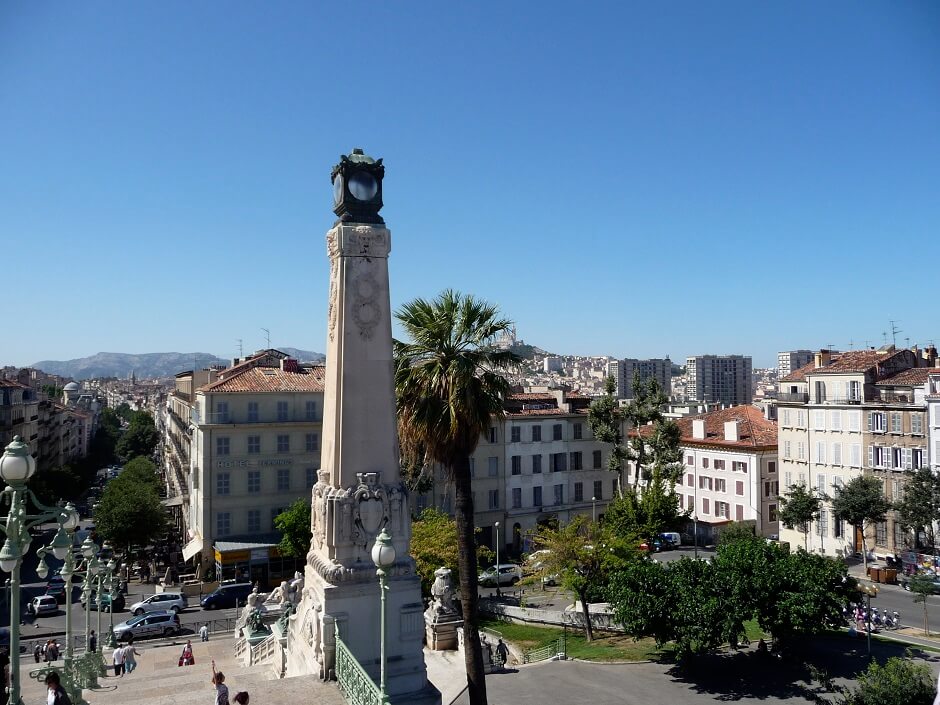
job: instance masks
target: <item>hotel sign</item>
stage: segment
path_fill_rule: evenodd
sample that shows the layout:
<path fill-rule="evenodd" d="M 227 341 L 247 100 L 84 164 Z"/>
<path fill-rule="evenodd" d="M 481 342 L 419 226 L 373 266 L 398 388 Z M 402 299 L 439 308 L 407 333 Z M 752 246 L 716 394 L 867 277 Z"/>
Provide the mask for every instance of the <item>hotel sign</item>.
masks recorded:
<path fill-rule="evenodd" d="M 292 459 L 288 458 L 281 459 L 237 460 L 217 460 L 216 465 L 217 468 L 234 468 L 257 467 L 280 466 L 292 465 Z"/>

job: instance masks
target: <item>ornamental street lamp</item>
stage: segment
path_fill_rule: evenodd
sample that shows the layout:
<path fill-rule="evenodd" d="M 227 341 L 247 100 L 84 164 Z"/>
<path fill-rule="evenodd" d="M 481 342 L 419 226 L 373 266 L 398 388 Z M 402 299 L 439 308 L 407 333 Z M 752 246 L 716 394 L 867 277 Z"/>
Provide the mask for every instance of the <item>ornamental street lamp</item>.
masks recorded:
<path fill-rule="evenodd" d="M 384 528 L 377 537 L 371 552 L 371 557 L 377 569 L 376 574 L 379 578 L 380 594 L 380 621 L 381 625 L 380 640 L 380 692 L 383 703 L 389 703 L 389 698 L 386 688 L 387 678 L 386 674 L 387 666 L 386 643 L 386 592 L 388 588 L 386 584 L 386 569 L 394 565 L 396 558 L 396 552 L 390 536 Z"/>
<path fill-rule="evenodd" d="M 597 520 L 596 513 L 596 496 L 592 496 L 591 500 L 592 502 L 592 520 L 595 524 Z"/>
<path fill-rule="evenodd" d="M 495 523 L 495 533 L 496 537 L 495 544 L 495 561 L 496 559 L 495 572 L 496 596 L 501 596 L 500 585 L 499 555 L 500 542 L 499 541 L 499 528 L 500 524 L 497 520 Z"/>
<path fill-rule="evenodd" d="M 10 636 L 9 641 L 10 655 L 9 702 L 13 705 L 21 705 L 20 668 L 20 606 L 21 566 L 23 557 L 28 554 L 31 540 L 30 529 L 38 525 L 52 521 L 58 522 L 59 526 L 56 536 L 49 548 L 56 557 L 63 560 L 69 555 L 71 546 L 66 525 L 76 526 L 78 520 L 73 508 L 50 507 L 42 504 L 28 488 L 27 483 L 36 470 L 36 463 L 30 454 L 28 445 L 16 435 L 12 442 L 6 447 L 0 460 L 0 478 L 7 484 L 0 494 L 0 504 L 9 500 L 8 513 L 0 527 L 5 537 L 0 553 L 0 569 L 10 573 Z M 28 500 L 39 510 L 36 514 L 27 514 Z"/>
<path fill-rule="evenodd" d="M 867 645 L 867 651 L 870 658 L 871 654 L 871 627 L 872 623 L 871 602 L 871 597 L 877 597 L 878 593 L 878 587 L 872 584 L 859 583 L 856 588 L 866 597 L 866 623 Z"/>

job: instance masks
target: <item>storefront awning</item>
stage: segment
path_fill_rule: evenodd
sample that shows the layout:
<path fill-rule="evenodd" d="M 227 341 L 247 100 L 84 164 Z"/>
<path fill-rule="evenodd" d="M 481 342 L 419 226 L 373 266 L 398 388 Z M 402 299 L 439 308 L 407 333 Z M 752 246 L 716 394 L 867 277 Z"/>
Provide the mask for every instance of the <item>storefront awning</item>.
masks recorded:
<path fill-rule="evenodd" d="M 163 505 L 167 507 L 171 507 L 182 506 L 183 502 L 183 498 L 180 496 L 168 498 L 161 500 Z"/>
<path fill-rule="evenodd" d="M 202 551 L 203 545 L 203 537 L 197 536 L 185 545 L 182 550 L 184 562 L 189 560 L 194 556 Z"/>

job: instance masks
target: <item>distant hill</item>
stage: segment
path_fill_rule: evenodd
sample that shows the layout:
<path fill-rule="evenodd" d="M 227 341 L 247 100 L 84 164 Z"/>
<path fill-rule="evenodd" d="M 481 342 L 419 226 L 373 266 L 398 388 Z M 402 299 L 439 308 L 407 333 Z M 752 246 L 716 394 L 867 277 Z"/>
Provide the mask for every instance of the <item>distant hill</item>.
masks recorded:
<path fill-rule="evenodd" d="M 45 372 L 73 378 L 79 380 L 106 377 L 128 378 L 132 372 L 140 379 L 149 379 L 161 377 L 170 377 L 181 371 L 192 369 L 196 366 L 203 368 L 215 365 L 231 365 L 231 359 L 218 357 L 207 353 L 178 353 L 174 352 L 135 354 L 101 352 L 95 355 L 66 361 L 47 360 L 36 362 L 31 366 Z M 303 362 L 318 362 L 324 359 L 324 354 L 288 347 L 277 348 Z"/>

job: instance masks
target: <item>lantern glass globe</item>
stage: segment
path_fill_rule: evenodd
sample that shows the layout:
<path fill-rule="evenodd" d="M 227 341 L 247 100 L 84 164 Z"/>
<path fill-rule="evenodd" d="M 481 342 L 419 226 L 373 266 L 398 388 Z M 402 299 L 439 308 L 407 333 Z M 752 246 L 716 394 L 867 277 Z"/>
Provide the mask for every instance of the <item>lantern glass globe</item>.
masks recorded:
<path fill-rule="evenodd" d="M 21 440 L 19 436 L 15 436 L 13 441 L 6 447 L 0 461 L 0 476 L 7 484 L 16 486 L 25 484 L 31 476 L 35 473 L 36 465 L 35 459 L 30 455 L 28 445 Z"/>
<path fill-rule="evenodd" d="M 377 568 L 382 569 L 387 568 L 394 564 L 396 557 L 396 552 L 389 535 L 384 528 L 377 538 L 371 552 L 373 562 Z"/>

